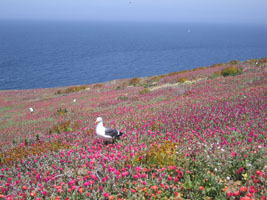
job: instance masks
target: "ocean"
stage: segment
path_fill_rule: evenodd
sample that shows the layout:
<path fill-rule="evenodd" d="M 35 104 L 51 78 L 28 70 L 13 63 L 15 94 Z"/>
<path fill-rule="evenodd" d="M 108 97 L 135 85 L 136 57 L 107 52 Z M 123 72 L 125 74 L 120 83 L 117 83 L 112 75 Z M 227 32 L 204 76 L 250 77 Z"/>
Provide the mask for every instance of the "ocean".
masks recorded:
<path fill-rule="evenodd" d="M 234 59 L 242 61 L 253 58 L 267 57 L 267 25 L 226 24 L 154 23 L 120 22 L 62 22 L 40 21 L 0 21 L 0 90 L 19 89 L 47 88 L 74 85 L 81 85 L 107 81 L 115 79 L 150 76 L 203 66 L 207 66 L 217 63 L 227 62 Z"/>

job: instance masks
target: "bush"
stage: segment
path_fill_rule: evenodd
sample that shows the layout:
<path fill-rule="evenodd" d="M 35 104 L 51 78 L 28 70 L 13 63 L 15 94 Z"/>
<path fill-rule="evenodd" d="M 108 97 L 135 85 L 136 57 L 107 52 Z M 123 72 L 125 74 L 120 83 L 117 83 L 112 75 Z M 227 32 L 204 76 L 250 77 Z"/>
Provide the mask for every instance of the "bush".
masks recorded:
<path fill-rule="evenodd" d="M 212 79 L 216 78 L 222 75 L 221 71 L 218 71 L 216 72 L 209 77 Z"/>
<path fill-rule="evenodd" d="M 129 85 L 131 85 L 135 86 L 140 83 L 140 79 L 138 78 L 134 78 L 129 81 Z"/>
<path fill-rule="evenodd" d="M 54 132 L 58 133 L 67 132 L 72 130 L 70 127 L 70 121 L 65 121 L 67 122 L 62 122 L 56 125 L 50 130 L 51 132 L 52 133 L 56 133 Z"/>
<path fill-rule="evenodd" d="M 61 108 L 57 110 L 57 114 L 60 116 L 63 116 L 68 112 L 66 108 L 63 109 Z"/>
<path fill-rule="evenodd" d="M 173 72 L 169 73 L 168 76 L 172 76 L 185 73 L 186 72 L 188 72 L 188 70 L 181 70 L 183 71 Z"/>
<path fill-rule="evenodd" d="M 260 64 L 266 64 L 267 62 L 267 57 L 265 57 L 258 60 L 259 65 Z"/>
<path fill-rule="evenodd" d="M 166 76 L 164 75 L 157 75 L 159 76 L 154 76 L 149 79 L 148 82 L 157 82 L 162 78 Z"/>
<path fill-rule="evenodd" d="M 233 61 L 229 61 L 228 64 L 237 65 L 235 64 L 240 64 L 240 61 L 236 60 L 231 60 Z"/>
<path fill-rule="evenodd" d="M 141 94 L 142 95 L 148 93 L 150 90 L 147 88 L 145 88 L 141 90 L 140 89 L 139 94 Z"/>
<path fill-rule="evenodd" d="M 105 85 L 101 83 L 97 83 L 99 84 L 95 84 L 93 87 L 94 89 L 99 88 L 101 88 Z"/>
<path fill-rule="evenodd" d="M 222 70 L 221 73 L 224 77 L 228 76 L 232 76 L 237 75 L 240 73 L 240 69 L 239 71 L 236 67 L 230 66 L 232 67 L 228 67 Z"/>
<path fill-rule="evenodd" d="M 186 77 L 181 77 L 183 78 L 180 78 L 176 81 L 179 83 L 183 83 L 188 80 L 187 79 Z"/>
<path fill-rule="evenodd" d="M 153 144 L 147 149 L 138 153 L 137 154 L 133 161 L 135 163 L 134 164 L 147 166 L 150 167 L 160 167 L 175 166 L 177 163 L 178 156 L 176 153 L 176 146 L 179 144 L 169 141 L 164 141 L 160 144 Z"/>
<path fill-rule="evenodd" d="M 219 67 L 223 65 L 224 65 L 224 63 L 220 63 L 218 64 L 214 64 L 209 67 L 213 68 Z"/>
<path fill-rule="evenodd" d="M 116 99 L 118 100 L 127 101 L 128 99 L 128 97 L 126 96 L 120 96 Z"/>
<path fill-rule="evenodd" d="M 64 90 L 59 90 L 54 94 L 64 94 L 76 92 L 83 90 L 84 90 L 88 87 L 85 85 L 81 85 L 83 86 L 75 86 L 69 87 Z"/>
<path fill-rule="evenodd" d="M 40 155 L 47 152 L 52 152 L 52 151 L 56 152 L 60 150 L 61 149 L 68 149 L 70 146 L 68 144 L 62 143 L 64 142 L 57 140 L 59 141 L 47 142 L 40 142 L 29 147 L 25 145 L 26 146 L 20 147 L 15 147 L 8 150 L 0 153 L 0 165 L 12 166 L 14 162 L 18 161 L 33 155 Z"/>

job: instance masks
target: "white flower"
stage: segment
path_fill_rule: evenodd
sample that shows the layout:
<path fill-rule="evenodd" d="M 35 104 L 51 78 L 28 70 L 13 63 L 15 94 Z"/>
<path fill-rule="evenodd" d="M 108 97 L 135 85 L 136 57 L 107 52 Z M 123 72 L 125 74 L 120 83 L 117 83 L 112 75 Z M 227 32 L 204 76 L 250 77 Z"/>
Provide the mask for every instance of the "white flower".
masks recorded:
<path fill-rule="evenodd" d="M 230 177 L 228 176 L 225 178 L 228 180 L 230 180 Z"/>
<path fill-rule="evenodd" d="M 249 163 L 245 166 L 249 167 L 253 166 Z"/>
<path fill-rule="evenodd" d="M 225 151 L 222 147 L 221 151 L 224 152 Z"/>
<path fill-rule="evenodd" d="M 216 167 L 215 169 L 213 170 L 217 172 L 218 171 Z"/>

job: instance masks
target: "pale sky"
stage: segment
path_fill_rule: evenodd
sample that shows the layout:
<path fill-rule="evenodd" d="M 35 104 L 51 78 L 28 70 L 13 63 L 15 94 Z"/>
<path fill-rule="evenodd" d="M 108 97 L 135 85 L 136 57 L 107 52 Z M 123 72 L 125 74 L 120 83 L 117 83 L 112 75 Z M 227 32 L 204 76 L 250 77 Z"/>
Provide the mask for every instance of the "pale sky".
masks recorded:
<path fill-rule="evenodd" d="M 267 24 L 267 0 L 0 0 L 0 20 L 10 19 L 31 20 L 88 20 L 93 21 L 97 20 L 106 21 L 152 21 L 175 22 L 212 22 L 235 23 L 260 23 Z"/>

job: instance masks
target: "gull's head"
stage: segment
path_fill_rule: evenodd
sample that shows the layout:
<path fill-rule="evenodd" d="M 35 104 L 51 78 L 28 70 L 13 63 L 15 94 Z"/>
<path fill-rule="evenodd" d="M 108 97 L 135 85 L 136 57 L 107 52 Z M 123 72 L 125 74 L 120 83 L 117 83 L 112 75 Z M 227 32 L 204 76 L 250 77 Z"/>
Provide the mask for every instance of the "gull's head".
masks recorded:
<path fill-rule="evenodd" d="M 97 124 L 101 122 L 102 122 L 102 118 L 100 117 L 98 117 L 95 122 L 95 124 Z"/>

